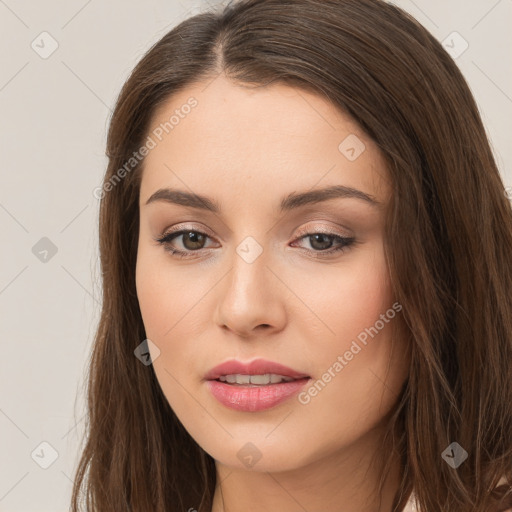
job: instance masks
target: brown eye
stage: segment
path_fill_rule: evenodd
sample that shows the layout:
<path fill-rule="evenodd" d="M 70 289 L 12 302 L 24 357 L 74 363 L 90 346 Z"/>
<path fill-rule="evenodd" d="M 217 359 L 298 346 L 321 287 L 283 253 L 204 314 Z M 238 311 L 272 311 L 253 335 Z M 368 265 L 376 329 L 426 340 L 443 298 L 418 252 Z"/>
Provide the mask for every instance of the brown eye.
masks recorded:
<path fill-rule="evenodd" d="M 204 233 L 199 231 L 186 229 L 167 233 L 156 239 L 157 242 L 164 246 L 165 250 L 175 257 L 182 258 L 194 257 L 194 252 L 200 254 L 202 249 L 205 249 L 206 242 L 210 237 Z M 310 255 L 316 258 L 327 257 L 336 253 L 341 253 L 355 243 L 355 238 L 341 236 L 335 233 L 314 232 L 310 232 L 301 236 L 298 240 L 308 239 L 311 248 L 304 248 Z M 181 247 L 177 247 L 173 244 L 174 240 L 181 238 Z"/>
<path fill-rule="evenodd" d="M 206 238 L 206 236 L 201 233 L 192 231 L 185 232 L 181 232 L 181 236 L 183 236 L 182 240 L 183 246 L 184 244 L 185 249 L 194 251 L 203 248 Z"/>
<path fill-rule="evenodd" d="M 308 239 L 311 248 L 305 248 L 306 251 L 310 253 L 313 257 L 318 258 L 327 257 L 336 253 L 340 253 L 349 249 L 350 246 L 356 243 L 355 238 L 353 237 L 346 237 L 335 233 L 321 232 L 310 232 L 302 235 L 298 240 Z M 337 240 L 338 244 L 334 244 Z"/>
<path fill-rule="evenodd" d="M 309 240 L 310 238 L 310 243 L 313 248 L 321 251 L 329 249 L 333 244 L 335 236 L 322 233 L 316 233 L 318 234 L 308 235 Z"/>
<path fill-rule="evenodd" d="M 197 252 L 204 248 L 206 241 L 210 237 L 206 234 L 198 231 L 185 229 L 165 234 L 155 240 L 165 247 L 163 248 L 172 254 L 172 255 L 183 258 L 189 257 L 192 253 Z M 181 236 L 181 246 L 184 248 L 177 248 L 173 246 L 174 240 L 180 238 Z"/>

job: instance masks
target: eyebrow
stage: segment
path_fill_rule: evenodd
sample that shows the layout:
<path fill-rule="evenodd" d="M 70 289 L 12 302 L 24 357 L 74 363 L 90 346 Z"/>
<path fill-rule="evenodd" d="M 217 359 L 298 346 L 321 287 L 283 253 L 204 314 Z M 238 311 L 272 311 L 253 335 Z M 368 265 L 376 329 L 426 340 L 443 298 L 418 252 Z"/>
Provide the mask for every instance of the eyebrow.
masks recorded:
<path fill-rule="evenodd" d="M 280 211 L 285 212 L 293 210 L 307 205 L 321 202 L 337 198 L 353 198 L 361 200 L 374 207 L 381 206 L 381 203 L 372 196 L 357 189 L 340 185 L 319 189 L 314 189 L 306 192 L 296 193 L 291 193 L 281 199 L 280 206 Z M 156 201 L 160 201 L 208 211 L 215 213 L 221 213 L 221 206 L 214 200 L 206 196 L 175 189 L 167 188 L 161 188 L 151 195 L 145 204 L 147 205 Z"/>

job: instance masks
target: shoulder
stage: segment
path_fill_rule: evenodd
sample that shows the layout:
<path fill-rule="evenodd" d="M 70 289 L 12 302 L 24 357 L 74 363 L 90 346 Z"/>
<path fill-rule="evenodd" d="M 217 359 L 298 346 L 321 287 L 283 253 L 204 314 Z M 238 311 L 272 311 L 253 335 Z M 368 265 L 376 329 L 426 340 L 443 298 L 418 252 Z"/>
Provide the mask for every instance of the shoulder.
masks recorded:
<path fill-rule="evenodd" d="M 409 498 L 402 512 L 421 512 L 416 500 L 414 489 L 413 489 Z M 499 482 L 498 481 L 497 487 L 503 484 L 507 484 L 508 482 L 505 477 L 502 477 Z M 504 512 L 512 512 L 512 509 L 508 509 L 508 510 Z"/>

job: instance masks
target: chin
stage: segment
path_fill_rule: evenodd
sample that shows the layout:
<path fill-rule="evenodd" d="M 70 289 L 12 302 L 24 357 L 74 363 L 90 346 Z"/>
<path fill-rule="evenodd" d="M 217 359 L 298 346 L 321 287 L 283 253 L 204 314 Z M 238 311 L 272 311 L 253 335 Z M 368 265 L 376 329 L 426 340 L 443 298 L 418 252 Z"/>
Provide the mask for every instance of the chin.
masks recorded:
<path fill-rule="evenodd" d="M 294 446 L 284 447 L 279 437 L 272 442 L 268 440 L 264 441 L 249 441 L 245 437 L 244 440 L 231 439 L 229 444 L 224 442 L 221 446 L 217 445 L 211 450 L 206 450 L 217 462 L 227 467 L 239 470 L 244 470 L 256 472 L 269 472 L 273 473 L 291 471 L 302 467 L 311 462 L 312 457 L 306 453 Z M 210 447 L 203 447 L 203 449 Z"/>

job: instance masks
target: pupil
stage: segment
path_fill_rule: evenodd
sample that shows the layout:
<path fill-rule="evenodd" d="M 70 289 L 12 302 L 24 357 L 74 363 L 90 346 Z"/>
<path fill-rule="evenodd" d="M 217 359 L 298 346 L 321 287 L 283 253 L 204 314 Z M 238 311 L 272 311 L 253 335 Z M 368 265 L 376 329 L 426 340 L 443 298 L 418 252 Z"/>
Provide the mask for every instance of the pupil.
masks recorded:
<path fill-rule="evenodd" d="M 191 239 L 193 248 L 200 248 L 202 240 L 200 239 L 205 238 L 201 234 L 194 232 L 188 232 L 185 237 L 184 240 Z M 200 245 L 198 246 L 200 247 L 196 247 L 196 244 Z"/>
<path fill-rule="evenodd" d="M 313 241 L 312 245 L 314 248 L 319 239 L 320 241 L 320 247 L 317 246 L 316 248 L 323 249 L 329 248 L 332 242 L 330 240 L 330 236 L 325 234 L 314 234 L 316 235 L 312 235 Z M 322 238 L 324 238 L 324 242 L 322 244 Z"/>

